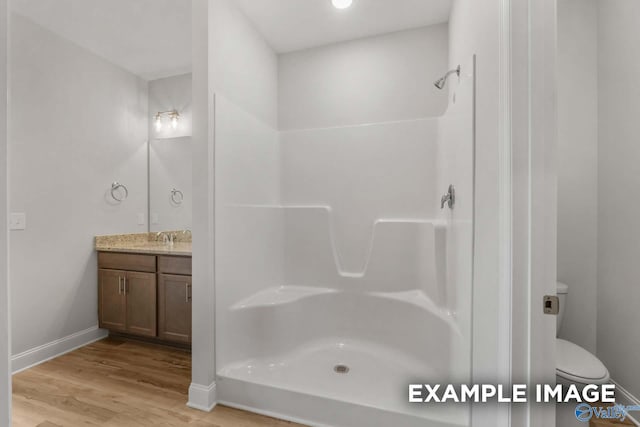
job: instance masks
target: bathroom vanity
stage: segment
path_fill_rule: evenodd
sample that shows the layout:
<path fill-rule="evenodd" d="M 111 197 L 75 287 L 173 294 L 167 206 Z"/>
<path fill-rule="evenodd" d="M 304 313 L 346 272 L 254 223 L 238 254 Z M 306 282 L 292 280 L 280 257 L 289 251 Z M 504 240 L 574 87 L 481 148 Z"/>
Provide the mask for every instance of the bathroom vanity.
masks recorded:
<path fill-rule="evenodd" d="M 192 302 L 191 283 L 191 242 L 178 242 L 172 245 L 166 245 L 150 240 L 143 240 L 145 235 L 132 235 L 132 238 L 115 240 L 110 236 L 96 238 L 96 249 L 98 253 L 98 298 L 99 326 L 113 333 L 147 338 L 171 344 L 189 345 L 191 341 L 191 308 Z"/>

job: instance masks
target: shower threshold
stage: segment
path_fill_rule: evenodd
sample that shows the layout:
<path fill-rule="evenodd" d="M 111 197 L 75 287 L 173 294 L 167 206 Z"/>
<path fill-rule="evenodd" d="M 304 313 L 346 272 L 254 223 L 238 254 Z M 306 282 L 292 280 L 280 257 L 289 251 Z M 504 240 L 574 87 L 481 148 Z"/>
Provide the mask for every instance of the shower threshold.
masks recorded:
<path fill-rule="evenodd" d="M 391 349 L 364 343 L 326 341 L 307 346 L 274 359 L 256 359 L 227 365 L 219 371 L 217 386 L 219 402 L 226 405 L 313 426 L 352 427 L 387 427 L 391 425 L 406 427 L 460 427 L 468 425 L 468 407 L 460 404 L 438 405 L 408 404 L 408 385 L 422 378 L 435 378 L 437 373 L 428 366 Z"/>

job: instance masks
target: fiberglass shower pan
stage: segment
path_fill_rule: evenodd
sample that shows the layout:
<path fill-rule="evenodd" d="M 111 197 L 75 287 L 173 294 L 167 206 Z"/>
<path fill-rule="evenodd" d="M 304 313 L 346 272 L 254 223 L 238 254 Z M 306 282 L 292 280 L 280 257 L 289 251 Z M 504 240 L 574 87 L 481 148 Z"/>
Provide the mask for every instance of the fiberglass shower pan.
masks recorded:
<path fill-rule="evenodd" d="M 469 423 L 468 406 L 408 404 L 409 383 L 468 383 L 470 367 L 473 187 L 474 60 L 462 65 L 461 77 L 452 78 L 448 110 L 442 117 L 333 128 L 278 132 L 223 97 L 216 94 L 216 343 L 217 391 L 220 403 L 311 425 L 345 427 L 368 426 L 463 426 Z M 458 195 L 453 209 L 440 209 L 440 197 L 452 183 Z"/>

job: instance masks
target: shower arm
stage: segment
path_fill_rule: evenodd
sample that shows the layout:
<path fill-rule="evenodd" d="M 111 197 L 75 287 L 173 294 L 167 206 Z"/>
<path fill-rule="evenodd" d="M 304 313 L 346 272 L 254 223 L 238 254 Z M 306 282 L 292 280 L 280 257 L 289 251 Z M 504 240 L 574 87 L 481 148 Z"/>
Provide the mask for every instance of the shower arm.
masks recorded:
<path fill-rule="evenodd" d="M 456 68 L 449 71 L 442 77 L 433 83 L 439 89 L 443 89 L 450 75 L 454 74 L 455 73 L 459 77 L 461 72 L 461 68 L 459 64 Z"/>
<path fill-rule="evenodd" d="M 443 78 L 446 79 L 448 79 L 449 76 L 455 73 L 458 76 L 460 76 L 460 68 L 459 66 L 455 69 L 449 70 L 445 75 Z"/>

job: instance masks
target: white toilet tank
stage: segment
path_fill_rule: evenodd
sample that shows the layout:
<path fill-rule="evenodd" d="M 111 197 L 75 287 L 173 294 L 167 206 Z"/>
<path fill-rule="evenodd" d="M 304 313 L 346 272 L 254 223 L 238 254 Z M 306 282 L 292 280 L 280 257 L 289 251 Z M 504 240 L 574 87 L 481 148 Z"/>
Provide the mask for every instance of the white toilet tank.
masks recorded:
<path fill-rule="evenodd" d="M 564 318 L 567 297 L 568 291 L 568 285 L 557 281 L 557 295 L 559 299 L 559 313 L 556 319 L 557 324 L 556 335 L 559 332 Z"/>

